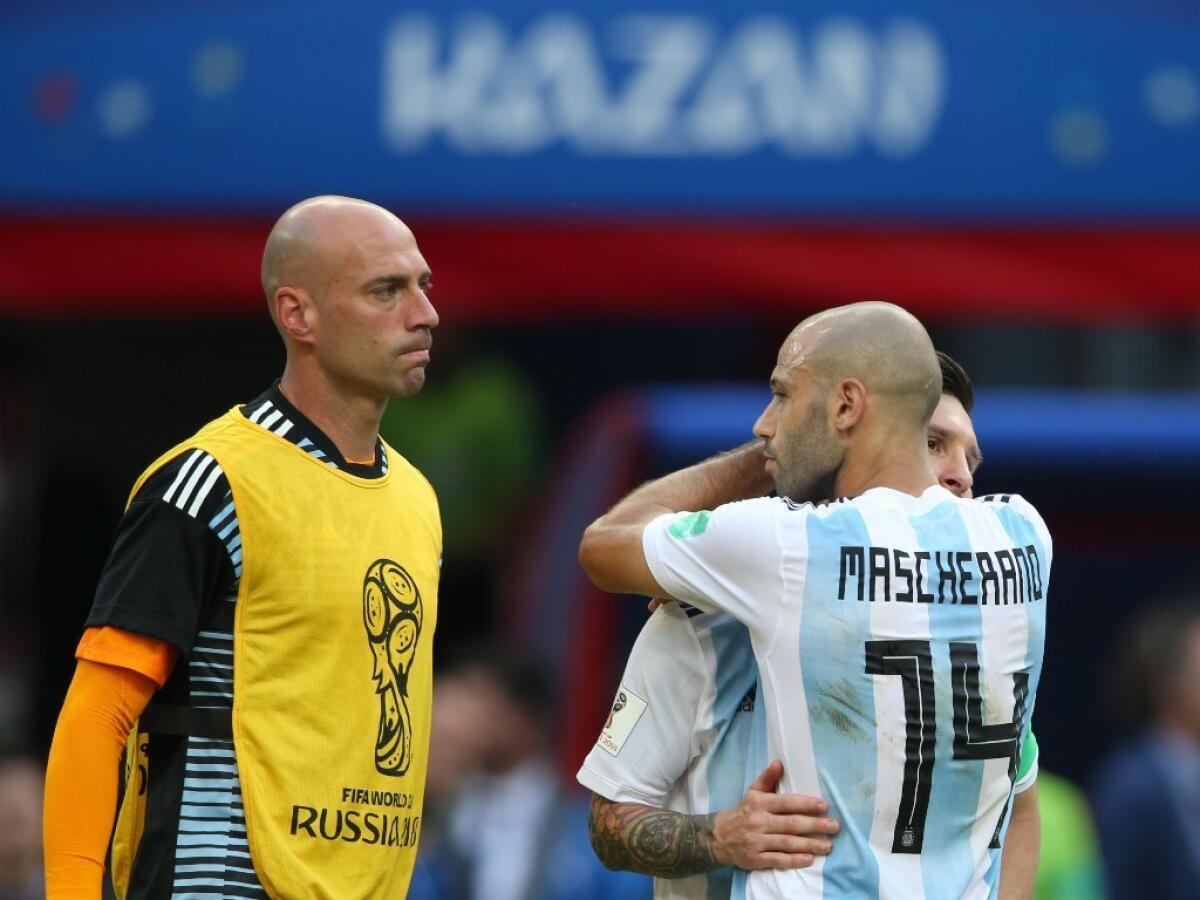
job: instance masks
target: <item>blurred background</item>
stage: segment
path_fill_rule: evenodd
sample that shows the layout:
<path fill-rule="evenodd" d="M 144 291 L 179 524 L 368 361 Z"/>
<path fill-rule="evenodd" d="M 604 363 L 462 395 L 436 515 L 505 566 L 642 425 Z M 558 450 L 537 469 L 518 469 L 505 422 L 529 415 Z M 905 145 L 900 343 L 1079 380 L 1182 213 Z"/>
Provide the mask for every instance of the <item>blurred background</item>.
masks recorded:
<path fill-rule="evenodd" d="M 441 497 L 446 539 L 438 641 L 441 694 L 434 741 L 456 765 L 430 779 L 431 814 L 450 848 L 463 811 L 532 759 L 548 801 L 530 812 L 529 835 L 578 802 L 571 777 L 602 724 L 628 648 L 646 615 L 640 601 L 596 596 L 579 572 L 574 551 L 585 524 L 638 481 L 748 438 L 780 340 L 807 313 L 855 299 L 889 299 L 907 306 L 976 381 L 975 425 L 986 457 L 975 493 L 1020 492 L 1039 506 L 1055 535 L 1054 600 L 1035 722 L 1044 772 L 1043 807 L 1063 810 L 1047 830 L 1043 897 L 1104 895 L 1090 810 L 1124 797 L 1104 844 L 1111 896 L 1127 896 L 1119 848 L 1148 816 L 1169 833 L 1137 846 L 1138 863 L 1157 867 L 1166 847 L 1192 897 L 1199 894 L 1200 687 L 1199 627 L 1193 610 L 1200 566 L 1200 9 L 1191 0 L 843 0 L 839 2 L 477 3 L 83 0 L 7 0 L 0 12 L 0 772 L 0 806 L 29 828 L 0 828 L 0 897 L 35 896 L 37 782 L 96 581 L 132 481 L 152 459 L 213 416 L 262 392 L 284 362 L 257 285 L 261 246 L 274 219 L 292 202 L 321 192 L 359 196 L 392 208 L 412 226 L 436 276 L 437 346 L 424 393 L 389 409 L 383 435 L 428 474 Z M 644 879 L 607 883 L 593 865 L 578 814 L 571 870 L 549 872 L 533 849 L 527 897 L 645 896 Z M 1165 731 L 1189 780 L 1154 792 L 1124 770 Z M 471 727 L 509 703 L 528 744 L 522 750 Z M 413 885 L 429 897 L 479 896 L 475 887 L 440 882 L 433 861 Z M 479 672 L 512 689 L 477 711 Z"/>

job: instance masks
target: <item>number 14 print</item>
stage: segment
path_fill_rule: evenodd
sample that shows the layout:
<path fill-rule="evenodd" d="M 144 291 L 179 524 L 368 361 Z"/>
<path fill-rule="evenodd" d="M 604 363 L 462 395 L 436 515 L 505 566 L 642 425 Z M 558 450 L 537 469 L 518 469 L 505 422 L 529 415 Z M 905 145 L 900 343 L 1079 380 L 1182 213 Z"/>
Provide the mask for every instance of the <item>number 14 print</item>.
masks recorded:
<path fill-rule="evenodd" d="M 892 849 L 894 853 L 921 854 L 933 776 L 936 740 L 936 719 L 931 642 L 924 640 L 866 641 L 866 674 L 900 676 L 902 685 L 906 720 L 905 764 L 900 802 Z M 953 704 L 953 759 L 962 760 L 1009 759 L 1009 785 L 1016 779 L 1020 732 L 1028 689 L 1028 671 L 1014 673 L 1014 708 L 1012 721 L 988 725 L 983 724 L 978 647 L 972 642 L 949 643 Z M 999 848 L 999 837 L 1008 807 L 1006 801 L 989 846 Z"/>

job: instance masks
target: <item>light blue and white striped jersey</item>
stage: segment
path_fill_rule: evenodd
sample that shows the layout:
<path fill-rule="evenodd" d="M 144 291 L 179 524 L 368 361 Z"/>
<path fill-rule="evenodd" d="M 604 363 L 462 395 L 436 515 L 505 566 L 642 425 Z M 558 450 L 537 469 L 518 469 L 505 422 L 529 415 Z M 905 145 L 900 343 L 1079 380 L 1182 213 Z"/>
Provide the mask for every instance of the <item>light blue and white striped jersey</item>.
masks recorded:
<path fill-rule="evenodd" d="M 693 815 L 706 814 L 736 805 L 744 793 L 751 719 L 757 699 L 757 671 L 747 629 L 729 615 L 668 604 L 657 609 L 644 626 L 630 654 L 610 716 L 577 776 L 581 784 L 609 800 L 644 804 Z M 675 879 L 655 879 L 655 900 L 726 900 L 732 891 L 733 869 L 723 866 L 704 875 Z"/>
<path fill-rule="evenodd" d="M 823 796 L 842 825 L 832 853 L 807 870 L 754 872 L 744 881 L 747 898 L 989 898 L 998 890 L 999 854 L 1022 740 L 1028 730 L 1041 668 L 1051 547 L 1050 536 L 1034 508 L 1015 494 L 965 501 L 936 486 L 915 497 L 880 487 L 851 500 L 816 506 L 771 498 L 728 504 L 713 511 L 662 516 L 646 527 L 643 543 L 648 565 L 667 594 L 706 609 L 726 611 L 747 625 L 760 671 L 766 728 L 765 755 L 785 761 L 781 791 Z"/>

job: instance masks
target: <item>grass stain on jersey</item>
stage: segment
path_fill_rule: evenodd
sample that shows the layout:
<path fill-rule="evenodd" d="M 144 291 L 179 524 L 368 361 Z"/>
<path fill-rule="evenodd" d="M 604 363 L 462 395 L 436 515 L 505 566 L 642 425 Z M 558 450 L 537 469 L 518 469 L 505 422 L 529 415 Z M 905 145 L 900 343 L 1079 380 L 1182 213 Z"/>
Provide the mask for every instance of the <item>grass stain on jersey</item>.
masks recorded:
<path fill-rule="evenodd" d="M 860 698 L 858 693 L 850 683 L 843 678 L 832 682 L 821 682 L 816 686 L 820 705 L 813 712 L 813 718 L 824 718 L 837 730 L 852 740 L 864 742 L 870 738 L 859 723 L 865 718 L 859 706 Z"/>

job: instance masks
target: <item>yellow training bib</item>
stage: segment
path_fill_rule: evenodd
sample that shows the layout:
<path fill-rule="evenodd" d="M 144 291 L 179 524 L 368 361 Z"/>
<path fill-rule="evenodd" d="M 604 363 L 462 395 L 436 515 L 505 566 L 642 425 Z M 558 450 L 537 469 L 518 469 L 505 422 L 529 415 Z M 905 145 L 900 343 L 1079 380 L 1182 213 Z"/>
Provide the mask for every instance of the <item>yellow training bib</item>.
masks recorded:
<path fill-rule="evenodd" d="M 260 881 L 270 895 L 281 900 L 404 897 L 412 873 L 420 831 L 432 694 L 432 651 L 442 539 L 436 499 L 428 482 L 393 450 L 387 475 L 366 480 L 335 469 L 245 418 L 235 408 L 164 457 L 198 446 L 216 458 L 229 480 L 242 538 L 243 568 L 235 610 L 233 734 L 251 856 Z"/>

